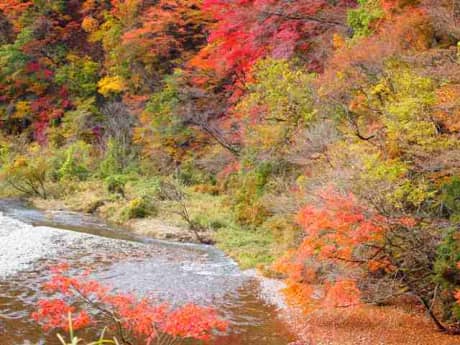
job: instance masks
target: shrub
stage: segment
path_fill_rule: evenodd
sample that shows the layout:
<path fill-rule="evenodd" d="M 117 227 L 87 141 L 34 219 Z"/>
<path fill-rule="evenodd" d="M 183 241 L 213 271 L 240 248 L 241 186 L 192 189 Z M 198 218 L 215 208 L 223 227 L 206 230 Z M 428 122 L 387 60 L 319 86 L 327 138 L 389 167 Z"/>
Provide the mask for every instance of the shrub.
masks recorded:
<path fill-rule="evenodd" d="M 89 145 L 82 141 L 79 141 L 66 148 L 63 152 L 64 159 L 57 170 L 57 178 L 65 180 L 70 179 L 77 179 L 81 181 L 85 180 L 89 177 L 90 173 L 90 145 Z"/>
<path fill-rule="evenodd" d="M 16 190 L 27 195 L 33 195 L 38 196 L 44 199 L 48 197 L 47 187 L 48 179 L 48 173 L 50 169 L 49 158 L 39 152 L 39 147 L 31 150 L 28 154 L 22 155 L 18 155 L 11 159 L 2 166 L 2 177 L 5 181 L 7 183 Z"/>
<path fill-rule="evenodd" d="M 119 157 L 121 148 L 115 140 L 111 139 L 108 142 L 106 151 L 103 159 L 100 165 L 99 170 L 102 177 L 105 177 L 122 173 L 123 171 L 123 167 L 120 161 Z"/>
<path fill-rule="evenodd" d="M 297 250 L 291 251 L 277 263 L 278 272 L 289 275 L 287 290 L 289 297 L 303 305 L 308 310 L 320 307 L 342 307 L 358 305 L 363 301 L 382 303 L 405 292 L 417 298 L 423 306 L 438 329 L 444 331 L 455 331 L 433 307 L 438 301 L 438 295 L 448 294 L 454 304 L 453 291 L 444 289 L 432 280 L 435 275 L 433 260 L 439 251 L 437 238 L 443 235 L 439 223 L 428 224 L 406 215 L 386 216 L 355 197 L 352 193 L 344 194 L 331 187 L 318 193 L 316 200 L 304 206 L 298 215 L 297 220 L 304 230 L 304 238 Z M 458 243 L 452 247 L 449 240 L 448 249 L 443 249 L 441 256 L 455 266 L 458 261 Z M 454 269 L 455 285 L 458 272 Z M 453 239 L 458 240 L 458 232 Z"/>
<path fill-rule="evenodd" d="M 218 186 L 207 184 L 201 184 L 194 186 L 193 191 L 200 193 L 214 195 L 214 196 L 219 194 L 220 190 Z"/>
<path fill-rule="evenodd" d="M 353 30 L 353 37 L 358 38 L 370 35 L 372 32 L 371 26 L 374 22 L 383 17 L 384 13 L 380 6 L 380 1 L 372 0 L 359 0 L 359 7 L 348 11 L 348 19 L 347 17 L 348 24 Z"/>
<path fill-rule="evenodd" d="M 277 254 L 282 255 L 285 251 L 293 248 L 299 241 L 302 235 L 300 228 L 295 223 L 286 213 L 281 215 L 276 215 L 268 219 L 262 224 L 261 229 L 268 234 L 273 237 L 276 248 L 273 248 L 276 250 Z"/>
<path fill-rule="evenodd" d="M 460 305 L 456 303 L 453 292 L 460 286 L 460 268 L 458 264 L 460 261 L 460 234 L 458 229 L 453 228 L 448 232 L 437 250 L 437 255 L 435 263 L 435 281 L 441 285 L 444 293 L 440 294 L 440 298 L 443 305 L 444 319 L 456 322 L 460 322 Z"/>
<path fill-rule="evenodd" d="M 266 171 L 262 170 L 263 171 L 253 171 L 232 176 L 231 186 L 231 193 L 229 197 L 229 201 L 236 220 L 241 224 L 256 227 L 261 225 L 270 214 L 260 198 L 263 192 L 263 188 L 267 181 L 268 177 Z"/>
<path fill-rule="evenodd" d="M 143 177 L 140 179 L 136 179 L 130 182 L 129 186 L 132 193 L 140 197 L 146 197 L 157 198 L 159 195 L 161 182 L 160 178 L 156 177 Z"/>
<path fill-rule="evenodd" d="M 456 176 L 451 178 L 449 182 L 443 185 L 441 198 L 443 205 L 443 207 L 447 212 L 450 217 L 451 221 L 456 223 L 460 222 L 460 177 Z"/>
<path fill-rule="evenodd" d="M 64 85 L 73 93 L 83 97 L 87 97 L 93 95 L 97 89 L 99 63 L 95 62 L 88 56 L 82 57 L 70 54 L 67 57 L 68 63 L 59 68 L 56 73 L 56 82 L 60 85 Z"/>
<path fill-rule="evenodd" d="M 176 177 L 178 181 L 182 184 L 186 186 L 201 184 L 209 183 L 211 181 L 211 177 L 206 174 L 202 169 L 200 169 L 193 164 L 193 162 L 185 162 L 180 168 L 177 172 L 177 176 Z"/>
<path fill-rule="evenodd" d="M 312 75 L 297 67 L 287 60 L 270 58 L 259 61 L 255 66 L 253 73 L 253 80 L 246 86 L 248 91 L 235 108 L 236 113 L 242 118 L 242 135 L 244 143 L 255 151 L 273 156 L 283 152 L 283 148 L 293 137 L 296 132 L 295 128 L 300 124 L 308 123 L 316 117 L 313 108 L 313 99 L 311 89 Z"/>
<path fill-rule="evenodd" d="M 144 218 L 150 216 L 154 216 L 158 214 L 158 210 L 152 200 L 148 198 L 144 197 L 142 198 L 138 198 L 131 200 L 122 212 L 122 219 L 127 220 L 138 218 Z"/>
<path fill-rule="evenodd" d="M 193 215 L 192 221 L 197 227 L 203 229 L 207 229 L 218 230 L 227 226 L 227 224 L 224 220 L 220 219 L 213 218 L 208 216 L 207 214 L 200 213 L 194 216 Z"/>
<path fill-rule="evenodd" d="M 124 197 L 125 195 L 125 186 L 127 182 L 127 177 L 124 175 L 112 175 L 105 178 L 105 182 L 106 188 L 109 193 L 122 195 L 120 196 Z"/>
<path fill-rule="evenodd" d="M 40 300 L 36 311 L 32 314 L 32 318 L 46 330 L 53 329 L 60 329 L 69 330 L 69 317 L 73 320 L 70 331 L 83 329 L 96 324 L 99 320 L 94 319 L 99 315 L 116 333 L 115 343 L 130 344 L 138 341 L 149 344 L 166 345 L 171 345 L 181 339 L 209 340 L 218 332 L 225 332 L 228 324 L 218 316 L 215 310 L 190 304 L 174 308 L 165 303 L 159 304 L 148 298 L 139 299 L 130 294 L 113 293 L 109 288 L 90 278 L 85 274 L 69 276 L 68 272 L 69 267 L 64 264 L 52 269 L 53 275 L 49 281 L 43 285 L 43 290 L 52 298 Z"/>

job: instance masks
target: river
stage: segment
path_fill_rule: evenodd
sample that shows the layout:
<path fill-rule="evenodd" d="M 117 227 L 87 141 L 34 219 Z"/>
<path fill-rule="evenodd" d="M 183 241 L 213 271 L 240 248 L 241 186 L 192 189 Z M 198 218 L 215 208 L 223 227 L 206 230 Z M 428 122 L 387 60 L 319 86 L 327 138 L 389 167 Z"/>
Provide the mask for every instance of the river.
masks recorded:
<path fill-rule="evenodd" d="M 93 270 L 95 278 L 119 291 L 135 293 L 139 296 L 153 295 L 159 299 L 176 305 L 191 302 L 201 305 L 215 307 L 224 318 L 230 322 L 230 332 L 213 340 L 210 344 L 219 345 L 286 345 L 294 339 L 278 316 L 277 306 L 269 303 L 258 279 L 251 273 L 240 271 L 236 263 L 212 246 L 172 243 L 134 236 L 128 232 L 106 224 L 94 217 L 65 211 L 46 213 L 26 207 L 22 203 L 14 201 L 0 201 L 0 345 L 59 344 L 54 333 L 45 334 L 29 317 L 38 299 L 43 298 L 40 287 L 49 277 L 49 267 L 61 262 L 68 262 L 73 268 Z"/>

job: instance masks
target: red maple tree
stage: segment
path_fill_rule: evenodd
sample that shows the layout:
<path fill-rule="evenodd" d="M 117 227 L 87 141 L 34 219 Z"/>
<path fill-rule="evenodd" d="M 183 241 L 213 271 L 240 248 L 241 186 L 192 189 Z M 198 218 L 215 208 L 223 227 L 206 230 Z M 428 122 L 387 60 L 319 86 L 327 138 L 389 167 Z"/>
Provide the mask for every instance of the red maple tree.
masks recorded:
<path fill-rule="evenodd" d="M 38 309 L 32 314 L 32 318 L 43 326 L 44 330 L 59 329 L 69 330 L 68 318 L 70 313 L 74 330 L 81 329 L 95 324 L 98 317 L 110 320 L 110 326 L 123 344 L 132 344 L 132 339 L 143 340 L 148 344 L 169 344 L 179 338 L 191 338 L 201 340 L 208 340 L 217 332 L 223 332 L 227 330 L 228 323 L 219 318 L 215 310 L 191 304 L 187 304 L 178 308 L 173 308 L 166 303 L 154 303 L 151 299 L 145 298 L 140 299 L 130 294 L 123 294 L 111 292 L 109 288 L 89 278 L 89 272 L 77 275 L 70 275 L 70 268 L 66 263 L 53 268 L 53 276 L 43 287 L 44 291 L 58 297 L 38 301 Z"/>

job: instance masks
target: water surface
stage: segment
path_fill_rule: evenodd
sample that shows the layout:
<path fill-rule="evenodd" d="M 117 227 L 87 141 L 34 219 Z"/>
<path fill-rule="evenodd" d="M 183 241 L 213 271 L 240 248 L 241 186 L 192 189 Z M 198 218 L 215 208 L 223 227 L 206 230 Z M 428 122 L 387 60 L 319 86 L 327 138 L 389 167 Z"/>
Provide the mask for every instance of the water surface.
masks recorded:
<path fill-rule="evenodd" d="M 38 299 L 43 298 L 40 287 L 49 277 L 49 266 L 64 261 L 79 269 L 91 268 L 97 279 L 121 291 L 135 293 L 140 296 L 154 296 L 175 305 L 191 302 L 201 305 L 214 307 L 231 323 L 230 335 L 218 337 L 211 343 L 217 345 L 285 345 L 294 339 L 277 316 L 277 309 L 261 298 L 260 285 L 255 278 L 241 271 L 235 263 L 214 247 L 201 245 L 171 243 L 142 238 L 108 225 L 93 217 L 65 211 L 46 213 L 29 208 L 20 202 L 0 200 L 0 345 L 41 344 L 58 345 L 54 334 L 44 334 L 29 317 Z"/>

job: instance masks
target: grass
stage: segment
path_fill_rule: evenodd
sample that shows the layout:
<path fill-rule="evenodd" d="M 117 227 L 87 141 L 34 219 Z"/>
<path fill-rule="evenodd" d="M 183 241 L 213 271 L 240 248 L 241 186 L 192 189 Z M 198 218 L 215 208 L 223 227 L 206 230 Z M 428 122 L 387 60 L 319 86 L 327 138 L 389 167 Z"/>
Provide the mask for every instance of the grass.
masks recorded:
<path fill-rule="evenodd" d="M 189 208 L 191 213 L 197 221 L 215 231 L 215 238 L 217 246 L 237 261 L 242 269 L 254 268 L 263 265 L 270 264 L 273 260 L 272 252 L 273 238 L 270 234 L 268 235 L 262 231 L 257 231 L 243 228 L 235 222 L 230 208 L 225 201 L 225 197 L 196 192 L 188 189 L 187 194 L 190 196 L 189 201 Z"/>
<path fill-rule="evenodd" d="M 217 246 L 237 261 L 242 269 L 254 268 L 264 266 L 272 263 L 274 259 L 272 252 L 273 240 L 272 236 L 261 231 L 246 230 L 239 228 L 223 228 L 218 231 L 216 236 L 217 242 Z"/>

